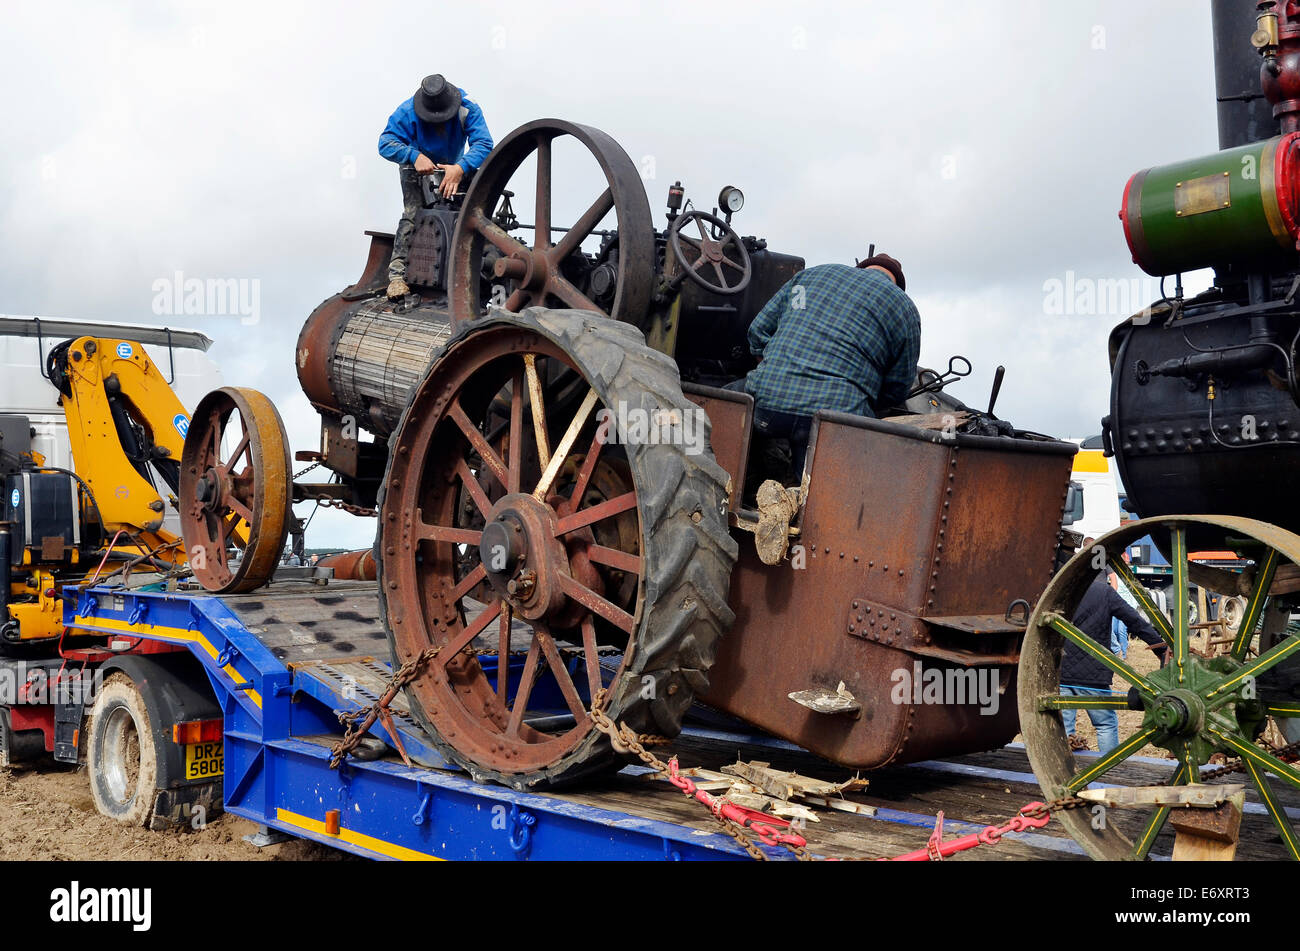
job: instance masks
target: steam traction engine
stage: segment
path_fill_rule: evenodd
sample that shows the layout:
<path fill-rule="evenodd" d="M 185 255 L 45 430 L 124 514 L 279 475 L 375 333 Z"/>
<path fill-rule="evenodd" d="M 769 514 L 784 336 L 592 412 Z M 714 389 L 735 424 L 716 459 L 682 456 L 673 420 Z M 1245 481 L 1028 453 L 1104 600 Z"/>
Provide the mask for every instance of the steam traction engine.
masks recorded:
<path fill-rule="evenodd" d="M 1176 758 L 1171 785 L 1191 783 L 1214 754 L 1240 761 L 1292 857 L 1300 858 L 1300 846 L 1272 783 L 1300 784 L 1292 743 L 1300 738 L 1300 639 L 1292 622 L 1300 587 L 1300 515 L 1293 474 L 1300 457 L 1300 379 L 1297 375 L 1300 307 L 1300 3 L 1218 0 L 1213 4 L 1220 152 L 1141 171 L 1126 184 L 1119 217 L 1135 263 L 1163 281 L 1199 268 L 1214 267 L 1214 286 L 1189 300 L 1178 289 L 1117 327 L 1110 337 L 1112 382 L 1110 414 L 1103 421 L 1104 445 L 1116 457 L 1131 508 L 1145 518 L 1099 539 L 1097 550 L 1081 553 L 1051 582 L 1031 621 L 1020 666 L 1022 724 L 1031 761 L 1048 797 L 1070 795 L 1095 780 L 1115 781 L 1109 770 L 1151 744 Z M 1168 666 L 1145 674 L 1112 655 L 1104 657 L 1129 690 L 1103 699 L 1058 696 L 1060 652 L 1065 638 L 1091 649 L 1068 619 L 1104 560 L 1129 588 L 1171 647 Z M 1090 853 L 1099 858 L 1145 857 L 1166 823 L 1168 807 L 1141 813 L 1121 812 L 1099 829 L 1087 814 L 1063 813 L 1061 819 Z M 1064 707 L 1140 710 L 1141 724 L 1115 751 L 1084 767 L 1073 761 L 1058 714 Z M 1198 625 L 1190 623 L 1188 581 L 1227 598 L 1244 598 L 1243 616 L 1224 653 L 1191 647 Z M 1150 533 L 1174 568 L 1171 617 L 1158 611 L 1123 559 L 1125 548 Z M 1212 566 L 1211 552 L 1245 558 L 1246 570 L 1230 571 Z"/>
<path fill-rule="evenodd" d="M 740 191 L 725 188 L 713 213 L 691 208 L 678 184 L 669 190 L 667 228 L 657 232 L 637 168 L 613 139 L 596 129 L 553 119 L 520 126 L 497 145 L 464 194 L 447 203 L 431 195 L 419 218 L 407 277 L 413 296 L 394 304 L 383 297 L 392 237 L 376 233 L 359 282 L 321 304 L 303 327 L 296 355 L 301 386 L 322 415 L 322 444 L 309 458 L 338 474 L 335 483 L 293 486 L 294 499 L 320 498 L 377 512 L 378 601 L 397 667 L 438 650 L 406 690 L 410 708 L 441 750 L 476 777 L 540 789 L 601 770 L 620 759 L 589 713 L 602 688 L 606 714 L 640 732 L 675 735 L 695 700 L 852 767 L 865 768 L 999 745 L 1017 732 L 1011 690 L 1028 604 L 1051 578 L 1074 446 L 1020 433 L 941 394 L 944 377 L 927 374 L 904 423 L 819 413 L 800 486 L 774 493 L 791 525 L 758 557 L 756 501 L 744 492 L 751 461 L 752 398 L 719 388 L 751 368 L 745 330 L 765 301 L 805 262 L 734 230 Z M 892 699 L 896 670 L 989 671 L 1006 699 L 995 716 L 972 704 L 947 706 Z M 577 141 L 594 159 L 603 178 L 590 183 L 589 206 L 565 229 L 552 218 L 553 146 Z M 190 438 L 216 446 L 226 423 L 218 414 L 193 426 Z M 534 192 L 531 223 L 519 220 L 511 199 Z M 221 493 L 209 494 L 207 505 L 221 520 Z M 924 426 L 927 409 L 951 425 Z"/>

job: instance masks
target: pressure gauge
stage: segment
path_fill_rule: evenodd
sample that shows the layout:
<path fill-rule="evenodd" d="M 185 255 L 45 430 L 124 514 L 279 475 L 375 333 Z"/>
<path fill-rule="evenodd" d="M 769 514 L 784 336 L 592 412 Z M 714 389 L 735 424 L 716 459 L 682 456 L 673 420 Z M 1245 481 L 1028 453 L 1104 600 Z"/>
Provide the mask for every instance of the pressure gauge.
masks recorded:
<path fill-rule="evenodd" d="M 732 214 L 739 212 L 743 206 L 744 202 L 744 197 L 742 192 L 739 188 L 728 185 L 722 189 L 718 199 L 719 207 Z"/>

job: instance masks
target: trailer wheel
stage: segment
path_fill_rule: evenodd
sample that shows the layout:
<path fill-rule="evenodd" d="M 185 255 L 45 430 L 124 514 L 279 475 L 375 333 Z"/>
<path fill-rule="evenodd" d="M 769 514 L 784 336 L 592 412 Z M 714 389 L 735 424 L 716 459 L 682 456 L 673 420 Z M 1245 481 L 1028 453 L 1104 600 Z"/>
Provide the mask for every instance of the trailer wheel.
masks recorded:
<path fill-rule="evenodd" d="M 136 825 L 148 826 L 158 794 L 158 752 L 154 730 L 140 691 L 129 677 L 121 673 L 111 675 L 100 690 L 93 706 L 89 725 L 88 764 L 92 797 L 98 811 L 107 817 Z"/>

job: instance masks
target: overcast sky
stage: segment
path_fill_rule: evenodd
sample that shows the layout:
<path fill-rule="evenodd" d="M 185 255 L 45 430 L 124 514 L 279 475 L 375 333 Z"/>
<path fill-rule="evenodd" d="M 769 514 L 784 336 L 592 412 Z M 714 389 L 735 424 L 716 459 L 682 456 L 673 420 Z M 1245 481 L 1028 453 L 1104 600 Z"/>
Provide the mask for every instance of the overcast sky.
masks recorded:
<path fill-rule="evenodd" d="M 171 324 L 206 331 L 227 383 L 261 388 L 280 406 L 295 450 L 318 446 L 318 423 L 294 376 L 293 340 L 310 310 L 359 276 L 367 248 L 366 229 L 393 230 L 401 207 L 395 171 L 375 150 L 387 117 L 427 73 L 442 72 L 479 102 L 496 139 L 530 119 L 554 115 L 603 128 L 641 165 L 658 224 L 667 187 L 676 178 L 706 208 L 724 183 L 743 187 L 748 199 L 736 225 L 813 264 L 862 257 L 871 241 L 901 260 L 923 319 L 922 363 L 943 366 L 954 352 L 970 357 L 976 372 L 954 393 L 982 405 L 998 362 L 1008 369 L 997 412 L 1022 427 L 1067 437 L 1097 433 L 1109 391 L 1105 338 L 1128 307 L 1064 314 L 1051 302 L 1052 281 L 1143 281 L 1135 310 L 1156 290 L 1130 259 L 1116 215 L 1126 177 L 1140 168 L 1216 149 L 1209 3 L 1180 0 L 1053 2 L 971 0 L 932 7 L 910 3 L 641 2 L 444 4 L 222 3 L 9 3 L 5 4 L 5 118 L 0 134 L 0 312 Z M 155 283 L 183 276 L 256 281 L 258 318 L 154 314 Z M 318 518 L 308 544 L 369 544 L 374 524 L 330 512 Z"/>

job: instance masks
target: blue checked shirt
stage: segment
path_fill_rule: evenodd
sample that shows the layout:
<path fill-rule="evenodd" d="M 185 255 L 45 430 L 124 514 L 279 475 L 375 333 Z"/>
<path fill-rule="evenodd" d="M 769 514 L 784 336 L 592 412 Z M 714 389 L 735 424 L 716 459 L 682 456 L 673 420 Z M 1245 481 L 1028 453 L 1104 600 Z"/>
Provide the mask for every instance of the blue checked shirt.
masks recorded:
<path fill-rule="evenodd" d="M 901 403 L 914 383 L 919 355 L 920 315 L 910 298 L 883 273 L 839 264 L 825 264 L 803 270 L 786 283 L 758 314 L 747 332 L 750 350 L 762 362 L 747 375 L 746 386 L 758 408 L 806 416 L 822 409 L 875 417 L 883 410 Z"/>

